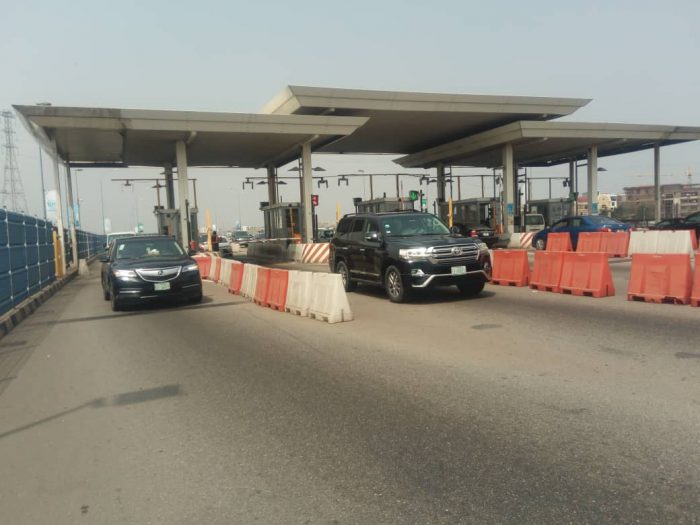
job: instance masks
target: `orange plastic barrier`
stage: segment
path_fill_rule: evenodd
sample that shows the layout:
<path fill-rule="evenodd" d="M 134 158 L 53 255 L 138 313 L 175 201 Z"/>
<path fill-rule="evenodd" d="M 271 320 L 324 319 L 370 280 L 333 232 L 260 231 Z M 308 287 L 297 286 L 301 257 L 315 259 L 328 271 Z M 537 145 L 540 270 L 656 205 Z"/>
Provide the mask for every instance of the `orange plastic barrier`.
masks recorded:
<path fill-rule="evenodd" d="M 270 281 L 270 274 L 271 270 L 269 268 L 259 267 L 257 271 L 257 277 L 255 291 L 253 299 L 256 304 L 263 306 L 268 306 L 268 293 Z"/>
<path fill-rule="evenodd" d="M 525 250 L 495 250 L 493 253 L 493 258 L 492 283 L 497 285 L 520 286 L 527 286 L 530 278 L 530 271 L 528 257 L 528 252 Z"/>
<path fill-rule="evenodd" d="M 691 292 L 690 302 L 692 306 L 696 307 L 700 306 L 700 262 L 698 261 L 698 257 L 696 257 L 695 262 L 695 271 L 693 285 Z"/>
<path fill-rule="evenodd" d="M 240 263 L 234 262 L 231 267 L 230 282 L 228 292 L 235 294 L 240 294 L 242 284 L 243 276 L 244 264 Z"/>
<path fill-rule="evenodd" d="M 631 271 L 627 295 L 628 300 L 639 300 L 658 303 L 688 304 L 690 300 L 692 283 L 692 275 L 689 254 L 633 254 Z"/>
<path fill-rule="evenodd" d="M 603 297 L 615 295 L 615 290 L 606 253 L 572 253 L 563 253 L 560 288 L 561 292 L 580 296 Z"/>
<path fill-rule="evenodd" d="M 559 292 L 564 252 L 558 252 L 536 251 L 535 256 L 534 267 L 530 279 L 530 287 L 542 291 Z"/>
<path fill-rule="evenodd" d="M 216 283 L 219 283 L 220 279 L 222 263 L 221 264 L 221 259 L 220 257 L 216 257 L 215 270 L 214 279 L 212 280 Z"/>
<path fill-rule="evenodd" d="M 584 253 L 603 252 L 602 245 L 605 232 L 580 232 L 578 238 L 576 252 Z"/>
<path fill-rule="evenodd" d="M 607 253 L 609 257 L 627 257 L 628 253 L 630 238 L 630 232 L 601 232 L 602 239 L 601 244 L 601 251 Z"/>
<path fill-rule="evenodd" d="M 570 234 L 567 231 L 562 233 L 549 233 L 547 236 L 546 247 L 546 251 L 551 252 L 568 252 L 572 251 L 572 246 Z"/>
<path fill-rule="evenodd" d="M 210 258 L 208 257 L 194 257 L 194 259 L 197 263 L 200 275 L 202 279 L 206 278 L 209 274 L 211 262 Z"/>
<path fill-rule="evenodd" d="M 698 251 L 698 239 L 694 229 L 689 230 L 689 231 L 691 238 L 692 247 L 694 251 Z"/>
<path fill-rule="evenodd" d="M 276 310 L 284 312 L 285 310 L 286 300 L 288 285 L 288 270 L 270 269 L 269 282 L 267 297 L 267 305 Z"/>

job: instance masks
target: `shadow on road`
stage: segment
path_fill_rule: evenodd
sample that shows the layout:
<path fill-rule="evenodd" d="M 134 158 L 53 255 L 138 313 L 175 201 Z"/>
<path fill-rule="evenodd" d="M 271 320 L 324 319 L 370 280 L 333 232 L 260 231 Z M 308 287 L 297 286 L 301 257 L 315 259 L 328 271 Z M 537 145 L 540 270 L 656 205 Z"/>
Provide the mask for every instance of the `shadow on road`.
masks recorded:
<path fill-rule="evenodd" d="M 457 302 L 480 300 L 494 297 L 496 293 L 485 288 L 478 296 L 471 297 L 462 296 L 455 287 L 446 286 L 444 287 L 438 287 L 425 290 L 413 290 L 413 296 L 408 304 L 433 304 Z M 385 291 L 382 287 L 369 285 L 359 284 L 354 293 L 369 297 L 374 297 L 389 301 Z"/>
<path fill-rule="evenodd" d="M 138 316 L 154 314 L 169 310 L 188 310 L 223 307 L 250 304 L 247 302 L 230 302 L 184 306 L 161 304 L 156 303 L 147 305 L 136 306 L 127 311 L 102 315 L 49 321 L 41 321 L 33 323 L 28 323 L 28 326 L 51 325 L 72 323 L 85 322 L 132 316 Z M 212 303 L 210 298 L 207 302 L 203 298 L 203 302 Z"/>
<path fill-rule="evenodd" d="M 110 406 L 120 406 L 137 403 L 151 401 L 159 399 L 181 395 L 181 385 L 177 384 L 171 384 L 144 390 L 123 393 L 110 397 L 100 397 L 63 411 L 16 428 L 0 433 L 0 439 L 13 435 L 51 421 L 79 411 L 86 408 L 102 408 Z"/>

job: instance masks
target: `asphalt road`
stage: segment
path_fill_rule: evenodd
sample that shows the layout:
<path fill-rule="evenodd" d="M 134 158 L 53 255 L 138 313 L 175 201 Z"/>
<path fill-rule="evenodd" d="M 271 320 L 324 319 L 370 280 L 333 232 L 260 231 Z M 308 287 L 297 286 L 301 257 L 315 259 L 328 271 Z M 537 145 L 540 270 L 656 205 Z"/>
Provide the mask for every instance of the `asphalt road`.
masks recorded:
<path fill-rule="evenodd" d="M 64 288 L 0 343 L 0 510 L 3 523 L 506 523 L 691 523 L 700 521 L 700 308 L 625 302 L 618 284 L 618 298 L 596 299 L 489 286 L 481 298 L 465 300 L 449 289 L 422 295 L 411 305 L 391 305 L 376 289 L 364 288 L 349 296 L 356 320 L 336 326 L 260 308 L 207 283 L 203 305 L 112 313 L 100 293 L 97 278 L 80 278 Z M 626 262 L 613 267 L 617 283 L 623 282 Z"/>

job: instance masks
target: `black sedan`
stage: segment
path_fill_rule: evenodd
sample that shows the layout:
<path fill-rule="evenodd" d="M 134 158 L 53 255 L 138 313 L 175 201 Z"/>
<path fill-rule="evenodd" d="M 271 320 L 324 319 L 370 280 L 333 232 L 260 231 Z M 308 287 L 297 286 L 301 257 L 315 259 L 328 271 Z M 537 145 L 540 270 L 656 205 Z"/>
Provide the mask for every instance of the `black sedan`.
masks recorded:
<path fill-rule="evenodd" d="M 499 238 L 494 229 L 488 226 L 482 225 L 469 225 L 458 223 L 454 223 L 453 227 L 453 231 L 461 235 L 471 237 L 476 237 L 483 242 L 491 249 L 499 240 Z"/>
<path fill-rule="evenodd" d="M 109 251 L 99 259 L 102 263 L 101 280 L 105 300 L 111 300 L 112 310 L 117 311 L 128 305 L 136 305 L 151 301 L 164 299 L 197 302 L 202 300 L 202 283 L 197 264 L 172 237 L 165 236 L 140 236 L 116 240 Z"/>

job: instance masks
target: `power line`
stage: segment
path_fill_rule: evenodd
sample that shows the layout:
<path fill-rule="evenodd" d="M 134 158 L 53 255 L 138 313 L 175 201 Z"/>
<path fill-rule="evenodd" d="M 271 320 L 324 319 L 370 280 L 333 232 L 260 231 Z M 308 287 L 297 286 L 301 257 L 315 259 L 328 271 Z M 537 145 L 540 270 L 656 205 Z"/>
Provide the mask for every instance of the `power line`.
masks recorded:
<path fill-rule="evenodd" d="M 28 208 L 25 194 L 17 161 L 17 147 L 14 140 L 15 132 L 13 126 L 14 114 L 9 111 L 4 111 L 0 114 L 3 119 L 4 143 L 5 159 L 3 177 L 3 187 L 0 193 L 2 196 L 2 206 L 8 208 L 13 211 L 23 213 L 28 213 Z"/>

